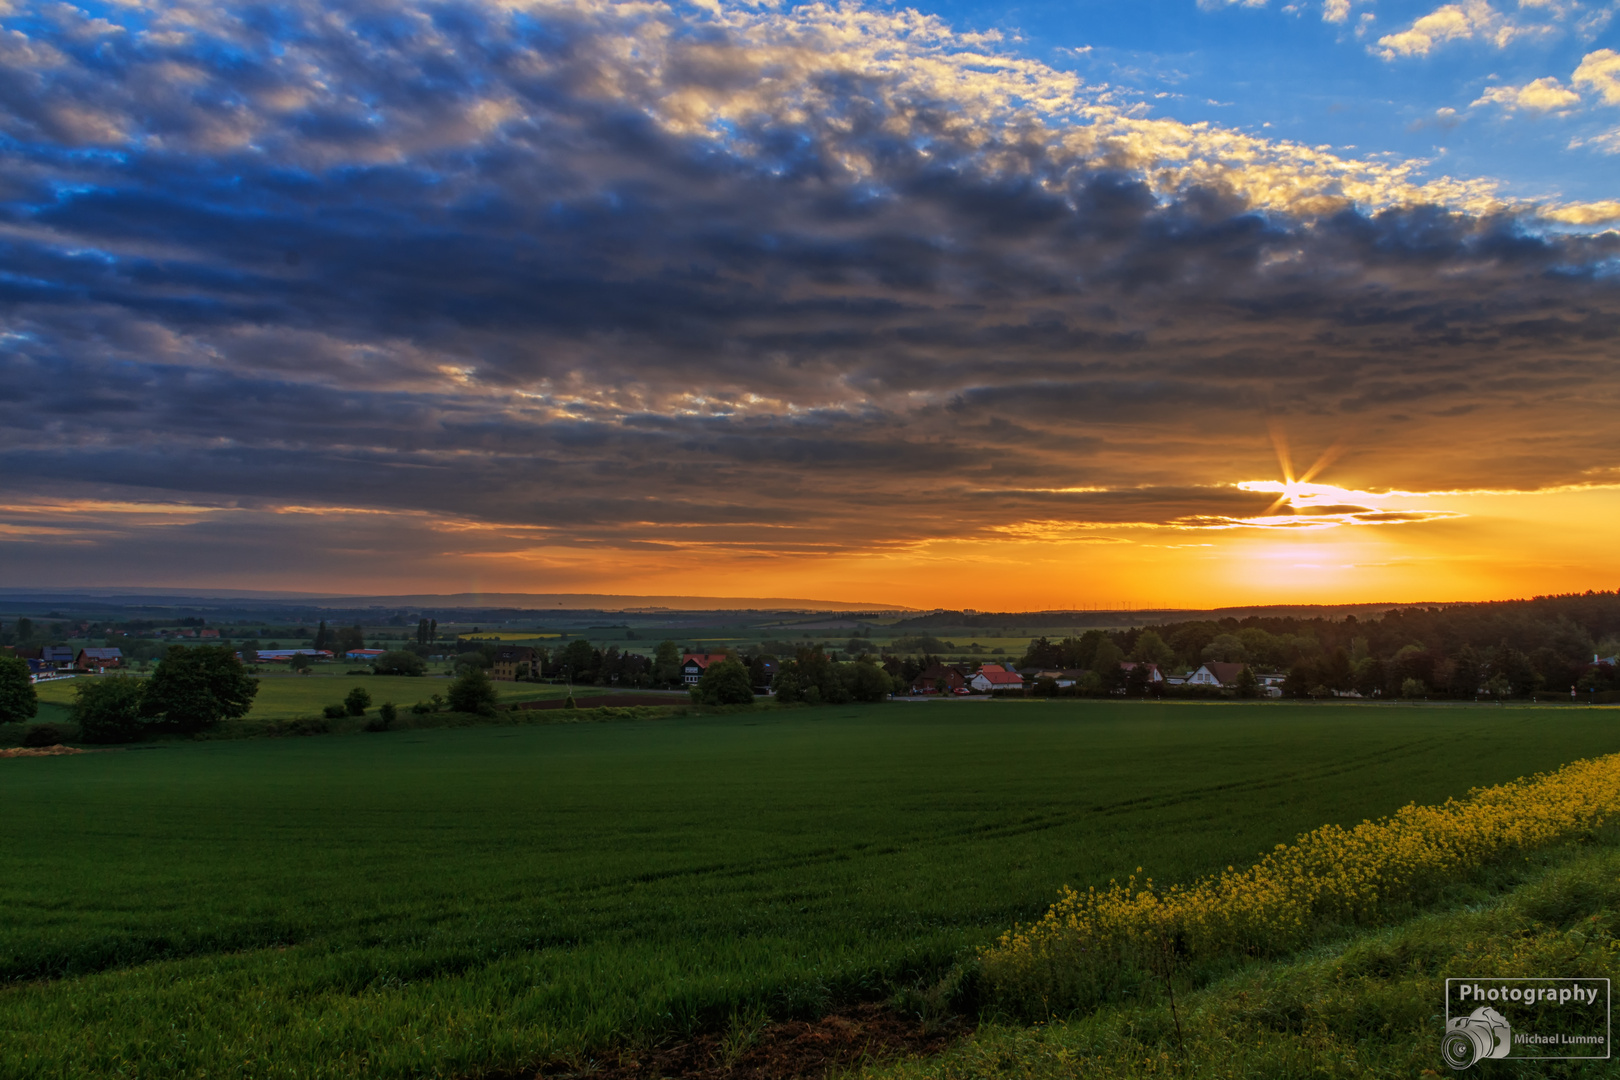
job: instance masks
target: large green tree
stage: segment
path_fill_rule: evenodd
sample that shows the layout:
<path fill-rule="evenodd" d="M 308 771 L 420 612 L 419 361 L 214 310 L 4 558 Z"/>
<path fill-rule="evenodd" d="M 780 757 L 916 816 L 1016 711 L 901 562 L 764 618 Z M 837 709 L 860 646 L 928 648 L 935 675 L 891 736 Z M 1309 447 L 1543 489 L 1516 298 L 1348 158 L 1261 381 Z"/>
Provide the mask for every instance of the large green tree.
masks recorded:
<path fill-rule="evenodd" d="M 229 647 L 173 645 L 169 648 L 153 674 L 148 680 L 142 700 L 142 714 L 155 722 L 152 726 L 181 733 L 192 733 L 206 729 L 227 718 L 239 718 L 246 715 L 258 690 L 258 680 L 248 675 L 242 663 Z"/>
<path fill-rule="evenodd" d="M 695 700 L 705 705 L 749 704 L 754 700 L 749 669 L 737 660 L 730 659 L 709 666 L 692 692 Z"/>
<path fill-rule="evenodd" d="M 26 661 L 14 655 L 0 655 L 0 723 L 19 722 L 29 719 L 37 714 L 37 697 Z"/>
<path fill-rule="evenodd" d="M 87 742 L 104 743 L 118 743 L 134 741 L 142 735 L 142 703 L 145 681 L 129 676 L 112 676 L 80 682 L 76 689 L 73 718 L 79 728 L 81 739 Z"/>

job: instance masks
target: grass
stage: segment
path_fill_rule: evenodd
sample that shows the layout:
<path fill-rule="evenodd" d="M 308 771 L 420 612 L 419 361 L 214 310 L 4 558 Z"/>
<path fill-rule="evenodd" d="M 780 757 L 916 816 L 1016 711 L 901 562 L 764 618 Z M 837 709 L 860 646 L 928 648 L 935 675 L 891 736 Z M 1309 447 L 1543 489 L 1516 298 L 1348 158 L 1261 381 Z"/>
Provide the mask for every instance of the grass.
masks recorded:
<path fill-rule="evenodd" d="M 1255 705 L 943 703 L 754 712 L 647 722 L 472 728 L 287 740 L 190 743 L 75 757 L 0 762 L 0 1076 L 17 1077 L 224 1075 L 325 1077 L 467 1075 L 715 1026 L 738 1012 L 813 1013 L 837 999 L 878 996 L 931 977 L 1014 921 L 1040 914 L 1064 882 L 1084 887 L 1143 866 L 1159 880 L 1191 879 L 1328 821 L 1347 823 L 1618 748 L 1613 711 Z"/>
<path fill-rule="evenodd" d="M 326 705 L 341 703 L 345 695 L 356 686 L 367 689 L 375 706 L 390 700 L 403 709 L 434 694 L 445 695 L 451 680 L 442 676 L 421 677 L 360 675 L 322 672 L 305 676 L 278 673 L 259 675 L 259 690 L 247 720 L 275 720 L 319 716 Z M 81 676 L 71 679 L 49 681 L 38 685 L 36 689 L 42 708 L 38 720 L 63 722 L 69 719 L 67 710 L 74 700 L 77 686 L 97 676 Z M 494 682 L 500 701 L 516 701 L 567 696 L 567 687 L 536 683 Z M 577 689 L 576 697 L 603 692 L 595 687 Z"/>
<path fill-rule="evenodd" d="M 1073 1080 L 1133 1080 L 1172 1076 L 1220 1077 L 1224 1080 L 1296 1080 L 1301 1077 L 1390 1080 L 1450 1074 L 1439 1055 L 1446 978 L 1515 977 L 1620 978 L 1620 856 L 1611 831 L 1602 847 L 1545 851 L 1516 869 L 1523 880 L 1504 894 L 1459 888 L 1448 910 L 1410 920 L 1397 927 L 1356 935 L 1287 962 L 1253 965 L 1199 989 L 1178 988 L 1176 1015 L 1156 986 L 1145 986 L 1139 1000 L 1074 1020 L 1033 1026 L 989 1024 L 940 1057 L 867 1070 L 862 1080 Z M 1620 1074 L 1620 1060 L 1580 1062 L 1483 1061 L 1468 1070 L 1479 1077 L 1608 1077 Z"/>

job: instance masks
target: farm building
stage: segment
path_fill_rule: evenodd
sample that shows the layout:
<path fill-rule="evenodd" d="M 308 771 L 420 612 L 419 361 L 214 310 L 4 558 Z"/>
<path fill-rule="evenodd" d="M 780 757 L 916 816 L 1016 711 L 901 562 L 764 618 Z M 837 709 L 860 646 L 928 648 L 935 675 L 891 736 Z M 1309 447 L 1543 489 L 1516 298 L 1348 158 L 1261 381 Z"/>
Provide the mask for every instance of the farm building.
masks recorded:
<path fill-rule="evenodd" d="M 983 692 L 991 692 L 1013 690 L 1022 690 L 1024 684 L 1022 675 L 996 664 L 985 664 L 972 678 L 969 685 L 974 689 Z"/>
<path fill-rule="evenodd" d="M 503 646 L 496 651 L 491 672 L 491 678 L 507 681 L 515 681 L 521 678 L 540 675 L 542 664 L 536 649 L 525 646 Z"/>
<path fill-rule="evenodd" d="M 730 654 L 724 653 L 688 653 L 683 656 L 682 669 L 683 682 L 689 686 L 697 684 L 708 667 L 731 658 Z"/>
<path fill-rule="evenodd" d="M 384 650 L 376 649 L 361 648 L 347 651 L 344 658 L 351 660 L 370 661 L 383 654 Z"/>
<path fill-rule="evenodd" d="M 936 663 L 921 673 L 912 681 L 911 690 L 912 694 L 926 694 L 937 693 L 939 685 L 943 681 L 945 692 L 951 693 L 968 685 L 968 676 L 961 667 Z"/>
<path fill-rule="evenodd" d="M 306 656 L 313 660 L 329 660 L 333 658 L 333 653 L 327 650 L 301 648 L 299 649 L 285 649 L 257 650 L 255 655 L 260 662 L 289 662 L 296 656 Z"/>
<path fill-rule="evenodd" d="M 120 648 L 86 648 L 79 651 L 73 664 L 76 668 L 86 671 L 101 671 L 121 667 L 123 658 Z"/>

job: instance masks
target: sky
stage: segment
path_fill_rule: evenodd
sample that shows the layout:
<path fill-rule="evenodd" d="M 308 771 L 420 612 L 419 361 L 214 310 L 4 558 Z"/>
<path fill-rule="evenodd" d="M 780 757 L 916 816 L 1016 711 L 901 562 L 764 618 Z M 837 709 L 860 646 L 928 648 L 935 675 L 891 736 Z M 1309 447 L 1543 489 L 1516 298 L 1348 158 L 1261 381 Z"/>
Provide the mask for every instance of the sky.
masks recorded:
<path fill-rule="evenodd" d="M 1494 599 L 1618 586 L 1613 541 L 1620 511 L 1620 4 L 1570 0 L 1307 0 L 861 4 L 327 0 L 317 3 L 0 3 L 0 587 L 151 586 L 372 594 L 512 592 L 773 596 L 986 610 Z"/>

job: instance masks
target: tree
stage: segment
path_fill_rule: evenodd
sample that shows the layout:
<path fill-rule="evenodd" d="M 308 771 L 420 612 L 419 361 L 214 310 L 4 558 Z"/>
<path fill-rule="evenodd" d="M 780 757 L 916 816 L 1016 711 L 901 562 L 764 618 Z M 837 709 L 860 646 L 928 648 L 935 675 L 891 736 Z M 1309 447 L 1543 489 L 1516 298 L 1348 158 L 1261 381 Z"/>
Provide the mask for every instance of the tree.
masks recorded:
<path fill-rule="evenodd" d="M 772 684 L 775 698 L 780 703 L 788 704 L 803 701 L 805 697 L 804 687 L 796 670 L 790 670 L 791 661 L 779 671 Z"/>
<path fill-rule="evenodd" d="M 1407 699 L 1418 699 L 1426 697 L 1427 688 L 1423 682 L 1414 678 L 1407 678 L 1401 683 L 1400 696 Z"/>
<path fill-rule="evenodd" d="M 1220 634 L 1201 650 L 1201 656 L 1204 661 L 1235 662 L 1242 662 L 1248 659 L 1246 649 L 1241 638 L 1231 634 Z"/>
<path fill-rule="evenodd" d="M 340 656 L 348 652 L 360 649 L 365 647 L 363 628 L 357 623 L 354 627 L 339 628 L 335 634 L 335 643 L 332 647 L 334 652 Z"/>
<path fill-rule="evenodd" d="M 497 698 L 495 689 L 482 667 L 470 667 L 452 683 L 447 694 L 449 705 L 454 711 L 491 715 L 495 714 Z"/>
<path fill-rule="evenodd" d="M 404 650 L 390 650 L 378 656 L 373 663 L 373 670 L 378 675 L 423 676 L 426 671 L 426 666 L 422 658 L 411 652 Z"/>
<path fill-rule="evenodd" d="M 1111 640 L 1105 638 L 1098 643 L 1093 654 L 1092 669 L 1106 680 L 1120 665 L 1125 658 L 1121 649 Z"/>
<path fill-rule="evenodd" d="M 26 661 L 15 655 L 0 655 L 0 723 L 19 722 L 33 717 L 38 711 L 37 696 Z"/>
<path fill-rule="evenodd" d="M 864 702 L 884 701 L 893 691 L 894 682 L 888 674 L 875 664 L 863 661 L 838 666 L 837 675 L 848 698 Z"/>
<path fill-rule="evenodd" d="M 556 662 L 566 668 L 570 681 L 578 683 L 590 683 L 596 681 L 598 672 L 602 665 L 602 654 L 593 648 L 587 639 L 580 638 L 569 643 L 557 656 Z"/>
<path fill-rule="evenodd" d="M 1315 681 L 1315 674 L 1310 665 L 1300 662 L 1292 667 L 1283 682 L 1282 689 L 1284 696 L 1292 698 L 1304 698 L 1312 696 L 1312 688 Z"/>
<path fill-rule="evenodd" d="M 293 671 L 297 673 L 305 673 L 311 668 L 312 664 L 311 658 L 307 655 L 302 653 L 297 653 L 290 658 L 290 666 Z"/>
<path fill-rule="evenodd" d="M 655 682 L 666 685 L 676 684 L 682 677 L 682 652 L 673 640 L 664 640 L 656 647 L 653 663 L 653 678 Z"/>
<path fill-rule="evenodd" d="M 1238 674 L 1235 685 L 1236 696 L 1240 698 L 1259 698 L 1260 688 L 1258 680 L 1249 665 L 1245 665 Z"/>
<path fill-rule="evenodd" d="M 1152 630 L 1145 630 L 1139 635 L 1130 655 L 1130 659 L 1137 662 L 1157 664 L 1162 668 L 1172 663 L 1175 659 L 1175 653 L 1163 640 L 1158 633 Z"/>
<path fill-rule="evenodd" d="M 370 706 L 372 701 L 370 693 L 362 687 L 354 687 L 346 696 L 343 703 L 347 714 L 353 716 L 364 716 L 366 709 Z"/>
<path fill-rule="evenodd" d="M 730 659 L 710 665 L 692 691 L 693 699 L 699 703 L 709 705 L 748 704 L 754 700 L 749 669 L 737 660 Z"/>
<path fill-rule="evenodd" d="M 148 678 L 142 698 L 142 714 L 177 732 L 192 733 L 206 729 L 227 718 L 238 718 L 246 715 L 258 690 L 258 680 L 250 677 L 242 663 L 228 647 L 205 646 L 192 648 L 176 644 L 168 649 L 153 675 Z"/>
<path fill-rule="evenodd" d="M 327 648 L 327 644 L 328 634 L 325 619 L 321 619 L 317 631 L 314 637 L 312 647 L 317 650 L 323 650 Z"/>
<path fill-rule="evenodd" d="M 129 676 L 112 676 L 82 682 L 77 686 L 72 714 L 83 741 L 98 743 L 122 743 L 137 740 L 142 732 L 142 711 L 143 681 Z"/>

